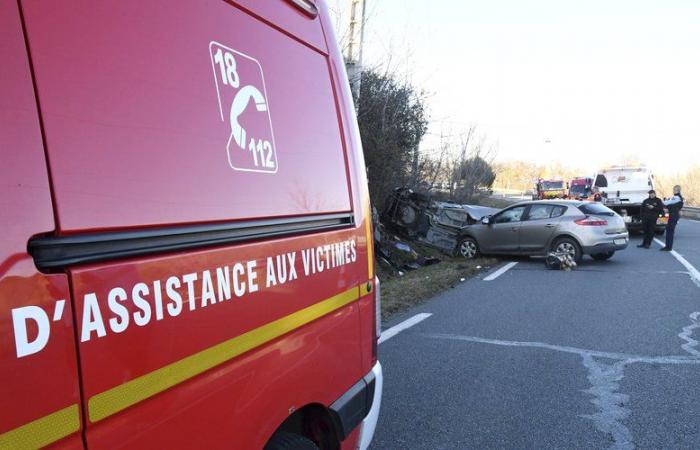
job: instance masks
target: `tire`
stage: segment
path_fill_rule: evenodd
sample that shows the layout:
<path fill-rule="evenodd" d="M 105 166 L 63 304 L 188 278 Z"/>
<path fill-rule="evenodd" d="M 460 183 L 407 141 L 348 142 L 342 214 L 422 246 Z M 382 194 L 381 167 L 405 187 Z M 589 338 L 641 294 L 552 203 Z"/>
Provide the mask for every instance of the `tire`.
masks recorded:
<path fill-rule="evenodd" d="M 273 436 L 263 449 L 266 450 L 319 450 L 319 447 L 314 442 L 303 436 L 297 434 L 285 432 L 277 432 Z"/>
<path fill-rule="evenodd" d="M 609 252 L 594 254 L 591 255 L 592 258 L 597 261 L 604 261 L 610 259 L 615 253 L 615 251 L 609 251 Z"/>
<path fill-rule="evenodd" d="M 583 254 L 581 249 L 578 243 L 574 239 L 567 237 L 563 237 L 556 239 L 552 247 L 552 251 L 559 252 L 568 253 L 577 264 L 581 261 Z"/>
<path fill-rule="evenodd" d="M 465 237 L 459 241 L 455 251 L 456 255 L 465 259 L 473 259 L 479 256 L 479 247 L 477 241 L 473 238 L 469 237 Z"/>
<path fill-rule="evenodd" d="M 416 210 L 411 206 L 405 205 L 401 207 L 399 219 L 401 224 L 408 226 L 413 225 L 416 220 L 418 215 Z"/>

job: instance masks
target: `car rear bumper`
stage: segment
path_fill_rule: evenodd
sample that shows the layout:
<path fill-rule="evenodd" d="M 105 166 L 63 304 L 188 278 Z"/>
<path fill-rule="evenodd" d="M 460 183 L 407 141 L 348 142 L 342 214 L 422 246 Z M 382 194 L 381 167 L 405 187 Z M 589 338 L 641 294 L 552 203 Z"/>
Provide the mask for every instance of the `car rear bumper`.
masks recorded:
<path fill-rule="evenodd" d="M 339 438 L 343 441 L 360 424 L 360 434 L 358 448 L 364 450 L 368 448 L 372 440 L 377 424 L 381 402 L 383 383 L 383 376 L 381 364 L 377 361 L 372 370 L 356 383 L 330 406 L 332 418 Z"/>
<path fill-rule="evenodd" d="M 381 364 L 377 362 L 370 373 L 374 375 L 375 382 L 374 391 L 371 401 L 371 406 L 369 412 L 362 422 L 358 447 L 361 450 L 365 450 L 369 447 L 374 435 L 379 416 L 383 386 L 383 374 Z"/>
<path fill-rule="evenodd" d="M 613 251 L 623 250 L 627 248 L 629 242 L 628 238 L 620 238 L 615 240 L 618 241 L 624 239 L 624 243 L 615 243 L 615 241 L 602 243 L 599 243 L 595 245 L 587 246 L 583 246 L 582 249 L 583 253 L 588 255 L 595 254 L 605 253 Z"/>

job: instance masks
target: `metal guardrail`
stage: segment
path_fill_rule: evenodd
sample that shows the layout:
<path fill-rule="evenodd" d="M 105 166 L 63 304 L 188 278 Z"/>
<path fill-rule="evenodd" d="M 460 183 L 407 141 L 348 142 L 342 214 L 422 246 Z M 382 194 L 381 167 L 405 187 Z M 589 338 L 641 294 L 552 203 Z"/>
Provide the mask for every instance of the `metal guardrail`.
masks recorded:
<path fill-rule="evenodd" d="M 687 218 L 696 219 L 700 219 L 700 207 L 691 207 L 685 206 L 682 210 L 682 216 Z"/>
<path fill-rule="evenodd" d="M 525 194 L 516 195 L 498 192 L 494 192 L 490 197 L 497 198 L 511 201 L 514 203 L 524 200 L 529 200 L 532 196 Z M 700 207 L 684 206 L 681 212 L 682 217 L 696 220 L 700 220 Z"/>

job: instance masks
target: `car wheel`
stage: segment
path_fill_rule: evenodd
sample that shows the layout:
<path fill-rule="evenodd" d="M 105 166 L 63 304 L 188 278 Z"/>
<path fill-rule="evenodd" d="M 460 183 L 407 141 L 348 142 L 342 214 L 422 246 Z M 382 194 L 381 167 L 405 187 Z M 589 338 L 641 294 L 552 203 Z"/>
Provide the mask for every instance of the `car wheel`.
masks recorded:
<path fill-rule="evenodd" d="M 400 213 L 400 220 L 402 224 L 407 225 L 412 225 L 416 221 L 417 215 L 416 210 L 410 206 L 406 205 L 401 208 Z"/>
<path fill-rule="evenodd" d="M 285 432 L 277 432 L 273 436 L 264 448 L 264 450 L 318 450 L 319 448 L 314 442 L 301 435 Z"/>
<path fill-rule="evenodd" d="M 466 259 L 473 259 L 477 257 L 479 253 L 479 249 L 477 241 L 470 237 L 468 237 L 461 240 L 458 245 L 456 249 L 456 254 Z"/>
<path fill-rule="evenodd" d="M 590 256 L 595 260 L 600 261 L 604 261 L 610 259 L 615 253 L 615 251 L 610 251 L 608 252 L 593 254 Z"/>
<path fill-rule="evenodd" d="M 559 253 L 563 253 L 568 255 L 578 264 L 582 257 L 582 252 L 577 242 L 571 238 L 564 237 L 556 240 L 552 247 L 552 251 Z"/>

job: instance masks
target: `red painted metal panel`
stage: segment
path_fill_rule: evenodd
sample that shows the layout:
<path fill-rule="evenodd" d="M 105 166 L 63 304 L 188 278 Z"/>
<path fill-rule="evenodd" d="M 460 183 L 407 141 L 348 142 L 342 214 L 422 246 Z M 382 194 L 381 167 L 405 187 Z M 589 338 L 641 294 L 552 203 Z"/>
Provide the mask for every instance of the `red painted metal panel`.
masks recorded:
<path fill-rule="evenodd" d="M 60 232 L 268 217 L 351 210 L 345 164 L 326 56 L 230 4 L 217 0 L 186 3 L 175 8 L 167 1 L 112 0 L 106 1 L 73 0 L 66 2 L 24 2 L 29 45 L 32 51 L 53 179 Z M 240 171 L 240 158 L 246 159 L 244 169 L 255 163 L 254 157 L 262 155 L 267 159 L 270 149 L 275 151 L 269 166 L 259 168 L 267 173 Z M 247 132 L 243 148 L 236 145 L 240 124 Z M 293 7 L 281 1 L 279 7 L 299 18 Z M 253 86 L 262 96 L 247 95 L 246 86 Z M 317 33 L 321 33 L 318 21 L 310 21 Z M 231 111 L 243 111 L 235 122 Z M 250 102 L 231 100 L 239 94 Z M 252 148 L 249 139 L 257 138 Z"/>
<path fill-rule="evenodd" d="M 80 346 L 84 393 L 86 399 L 143 375 L 352 288 L 366 278 L 366 262 L 358 248 L 352 261 L 314 273 L 306 273 L 302 250 L 350 240 L 358 241 L 361 228 L 296 238 L 76 269 L 72 273 L 77 316 L 84 317 L 86 295 L 95 294 L 106 333 L 103 337 L 93 331 Z M 157 443 L 175 443 L 185 447 L 204 442 L 213 447 L 228 446 L 233 442 L 237 448 L 258 448 L 293 409 L 309 403 L 330 404 L 362 376 L 357 301 L 285 336 L 103 420 L 87 426 L 88 444 L 100 446 L 115 442 L 146 447 Z M 218 268 L 255 260 L 258 291 L 212 303 L 204 301 L 204 270 L 209 270 L 214 281 L 212 285 L 218 301 Z M 177 289 L 183 299 L 183 309 L 176 315 L 170 315 L 167 304 L 174 304 L 166 290 L 167 279 L 172 276 L 183 278 L 188 273 L 199 274 L 193 283 L 194 309 L 190 310 L 188 287 L 183 284 Z M 124 289 L 128 298 L 122 301 L 130 316 L 129 326 L 116 333 L 109 322 L 118 318 L 108 301 L 110 292 L 119 287 Z M 283 284 L 267 286 L 267 267 L 281 268 L 277 255 L 288 262 L 287 273 L 292 273 L 287 253 L 292 253 L 297 277 Z M 144 297 L 150 306 L 151 316 L 147 322 L 137 325 L 134 314 L 141 314 L 132 297 L 133 285 L 144 282 L 150 289 Z M 164 305 L 162 319 L 156 316 L 159 295 Z M 268 263 L 267 256 L 273 257 L 273 266 Z"/>
<path fill-rule="evenodd" d="M 278 26 L 288 33 L 321 51 L 325 52 L 327 48 L 321 27 L 319 27 L 319 17 L 312 18 L 300 8 L 294 4 L 292 0 L 273 0 L 269 1 L 249 0 L 235 0 L 236 3 L 247 9 L 267 21 Z M 314 4 L 317 2 L 313 1 L 310 3 Z"/>
<path fill-rule="evenodd" d="M 1 193 L 0 208 L 0 330 L 0 396 L 2 403 L 0 410 L 0 435 L 67 407 L 80 404 L 76 355 L 67 277 L 63 275 L 45 275 L 38 272 L 26 251 L 28 239 L 34 234 L 48 232 L 54 229 L 51 197 L 32 82 L 17 3 L 12 0 L 0 0 L 0 56 L 4 62 L 0 67 L 0 186 Z M 78 432 L 63 442 L 67 447 L 81 446 Z M 59 300 L 64 300 L 62 314 L 54 316 Z M 15 325 L 27 333 L 20 332 L 19 349 Z M 43 314 L 48 318 L 45 322 L 41 318 L 34 320 Z"/>

